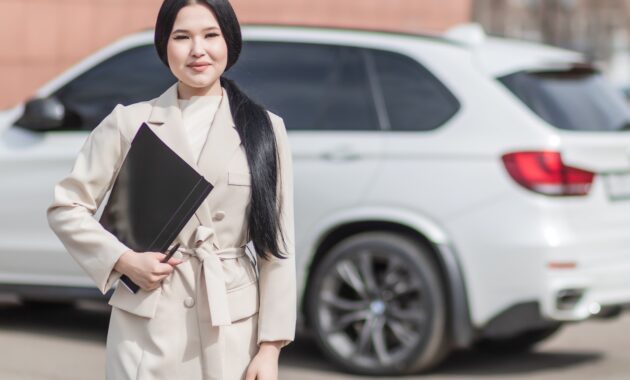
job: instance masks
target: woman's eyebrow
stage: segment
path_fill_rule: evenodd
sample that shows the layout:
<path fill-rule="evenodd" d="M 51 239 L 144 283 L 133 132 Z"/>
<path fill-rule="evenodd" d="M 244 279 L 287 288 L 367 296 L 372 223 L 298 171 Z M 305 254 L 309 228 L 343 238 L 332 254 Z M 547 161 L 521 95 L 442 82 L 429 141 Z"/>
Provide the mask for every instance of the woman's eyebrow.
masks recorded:
<path fill-rule="evenodd" d="M 177 29 L 172 32 L 173 34 L 176 33 L 189 33 L 189 31 L 185 29 Z M 213 27 L 208 27 L 203 29 L 203 31 L 212 30 L 219 30 L 219 27 L 215 26 L 211 26 Z"/>

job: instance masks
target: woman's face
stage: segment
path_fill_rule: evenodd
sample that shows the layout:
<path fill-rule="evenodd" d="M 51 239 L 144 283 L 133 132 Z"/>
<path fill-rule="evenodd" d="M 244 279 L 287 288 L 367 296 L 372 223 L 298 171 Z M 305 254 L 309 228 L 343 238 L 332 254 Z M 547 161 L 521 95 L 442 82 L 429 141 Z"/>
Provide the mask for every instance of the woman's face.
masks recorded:
<path fill-rule="evenodd" d="M 221 87 L 219 79 L 227 65 L 228 53 L 226 43 L 214 14 L 208 7 L 200 4 L 184 6 L 178 13 L 170 36 L 167 45 L 167 55 L 170 68 L 175 77 L 181 82 L 179 86 L 180 97 L 187 98 L 193 95 L 221 95 Z"/>

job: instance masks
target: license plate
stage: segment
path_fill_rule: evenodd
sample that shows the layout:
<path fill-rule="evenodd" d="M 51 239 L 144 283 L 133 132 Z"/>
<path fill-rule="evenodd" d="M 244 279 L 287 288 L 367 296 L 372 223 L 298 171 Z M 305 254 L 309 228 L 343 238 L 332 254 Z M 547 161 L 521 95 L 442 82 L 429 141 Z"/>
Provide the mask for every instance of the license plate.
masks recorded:
<path fill-rule="evenodd" d="M 612 173 L 605 176 L 607 190 L 610 198 L 614 200 L 625 199 L 630 199 L 630 173 Z"/>

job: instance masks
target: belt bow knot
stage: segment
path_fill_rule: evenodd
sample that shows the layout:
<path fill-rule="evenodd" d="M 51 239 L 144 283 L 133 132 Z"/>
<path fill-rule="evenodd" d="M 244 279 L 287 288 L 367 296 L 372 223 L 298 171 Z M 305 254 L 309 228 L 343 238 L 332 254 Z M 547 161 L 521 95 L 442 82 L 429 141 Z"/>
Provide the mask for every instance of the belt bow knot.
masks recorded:
<path fill-rule="evenodd" d="M 229 307 L 223 269 L 220 258 L 221 250 L 215 250 L 213 244 L 212 238 L 215 233 L 213 228 L 205 226 L 198 226 L 195 232 L 195 247 L 193 250 L 195 256 L 201 261 L 209 305 L 212 326 L 231 325 L 231 320 L 229 312 Z"/>

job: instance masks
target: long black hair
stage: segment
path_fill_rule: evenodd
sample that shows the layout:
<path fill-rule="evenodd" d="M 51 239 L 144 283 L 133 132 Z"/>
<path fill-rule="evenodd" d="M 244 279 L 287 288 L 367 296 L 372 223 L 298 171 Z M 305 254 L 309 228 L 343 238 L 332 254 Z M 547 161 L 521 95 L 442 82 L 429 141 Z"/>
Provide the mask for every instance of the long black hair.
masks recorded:
<path fill-rule="evenodd" d="M 269 253 L 278 258 L 287 258 L 280 253 L 280 241 L 286 251 L 286 243 L 280 220 L 282 202 L 277 195 L 279 176 L 279 160 L 274 132 L 269 116 L 265 108 L 253 101 L 231 80 L 222 76 L 219 83 L 227 90 L 231 112 L 245 151 L 251 175 L 251 194 L 248 224 L 248 235 L 258 256 L 267 259 Z M 158 15 L 155 28 L 155 45 L 158 55 L 164 64 L 168 67 L 167 46 L 178 12 L 187 5 L 198 4 L 206 5 L 215 15 L 228 49 L 228 59 L 226 71 L 237 62 L 242 48 L 242 39 L 240 25 L 236 15 L 228 0 L 164 0 Z"/>

